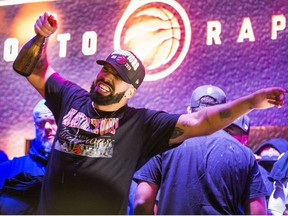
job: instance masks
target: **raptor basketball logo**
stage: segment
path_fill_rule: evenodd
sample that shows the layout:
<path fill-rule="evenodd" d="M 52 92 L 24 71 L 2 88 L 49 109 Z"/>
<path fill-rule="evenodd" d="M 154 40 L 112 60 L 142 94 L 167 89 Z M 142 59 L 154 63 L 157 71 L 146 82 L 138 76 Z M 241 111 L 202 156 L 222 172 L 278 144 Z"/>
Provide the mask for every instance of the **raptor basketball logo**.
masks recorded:
<path fill-rule="evenodd" d="M 179 3 L 173 0 L 131 0 L 131 1 L 123 15 L 119 21 L 114 36 L 114 49 L 127 49 L 133 51 L 143 62 L 146 68 L 146 74 L 145 81 L 150 81 L 162 79 L 170 74 L 181 64 L 187 53 L 190 45 L 192 32 L 190 22 L 187 13 Z"/>

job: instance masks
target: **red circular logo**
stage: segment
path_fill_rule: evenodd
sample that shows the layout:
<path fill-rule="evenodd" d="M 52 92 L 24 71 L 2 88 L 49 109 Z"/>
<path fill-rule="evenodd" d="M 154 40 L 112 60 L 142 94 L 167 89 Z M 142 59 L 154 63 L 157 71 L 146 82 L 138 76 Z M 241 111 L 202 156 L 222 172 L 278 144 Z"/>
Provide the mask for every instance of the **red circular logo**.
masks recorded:
<path fill-rule="evenodd" d="M 117 63 L 122 65 L 126 63 L 127 61 L 126 57 L 122 55 L 118 55 L 115 60 L 116 60 Z"/>

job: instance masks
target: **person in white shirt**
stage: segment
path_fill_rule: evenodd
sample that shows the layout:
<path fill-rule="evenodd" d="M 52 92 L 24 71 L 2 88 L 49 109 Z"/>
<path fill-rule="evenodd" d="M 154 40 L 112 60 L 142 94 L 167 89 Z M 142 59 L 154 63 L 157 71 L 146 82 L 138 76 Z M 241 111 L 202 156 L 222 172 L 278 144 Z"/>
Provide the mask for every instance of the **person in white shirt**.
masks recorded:
<path fill-rule="evenodd" d="M 272 215 L 288 215 L 288 210 L 286 206 L 288 203 L 288 155 L 288 151 L 282 154 L 281 154 L 278 160 L 273 166 L 273 167 L 269 176 L 269 180 L 274 182 L 273 187 L 274 185 L 274 188 L 271 194 L 269 200 L 268 207 L 269 213 L 270 211 Z"/>

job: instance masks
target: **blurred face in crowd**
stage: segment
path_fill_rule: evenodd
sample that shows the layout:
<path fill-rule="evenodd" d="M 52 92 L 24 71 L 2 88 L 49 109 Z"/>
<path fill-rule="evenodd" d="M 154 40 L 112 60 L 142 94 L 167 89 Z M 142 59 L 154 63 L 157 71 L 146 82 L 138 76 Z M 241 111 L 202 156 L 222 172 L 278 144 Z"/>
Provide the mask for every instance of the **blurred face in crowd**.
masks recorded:
<path fill-rule="evenodd" d="M 266 146 L 261 149 L 260 156 L 263 157 L 274 157 L 272 156 L 276 157 L 279 157 L 280 155 L 279 151 L 273 147 L 269 145 Z"/>
<path fill-rule="evenodd" d="M 259 164 L 263 166 L 268 172 L 270 172 L 273 166 L 273 165 L 277 160 L 280 155 L 280 153 L 277 149 L 270 145 L 267 145 L 260 149 L 260 153 L 259 155 L 261 159 L 259 162 Z M 263 158 L 269 158 L 268 160 Z"/>
<path fill-rule="evenodd" d="M 231 125 L 224 129 L 228 133 L 244 145 L 246 145 L 248 142 L 248 134 L 246 133 L 240 128 L 232 124 L 233 125 Z"/>
<path fill-rule="evenodd" d="M 42 154 L 47 156 L 50 153 L 54 139 L 56 133 L 57 127 L 54 117 L 51 111 L 43 104 L 40 108 L 39 106 L 35 112 L 34 110 L 34 122 L 35 126 L 36 138 L 40 144 L 39 149 Z"/>

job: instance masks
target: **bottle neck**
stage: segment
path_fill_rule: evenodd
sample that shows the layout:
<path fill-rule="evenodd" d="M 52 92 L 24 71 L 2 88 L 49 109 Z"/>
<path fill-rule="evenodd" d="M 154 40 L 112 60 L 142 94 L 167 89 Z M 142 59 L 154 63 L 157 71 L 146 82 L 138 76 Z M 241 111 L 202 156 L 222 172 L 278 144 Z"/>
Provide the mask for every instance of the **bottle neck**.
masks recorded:
<path fill-rule="evenodd" d="M 41 35 L 37 34 L 32 38 L 31 42 L 36 45 L 39 46 L 44 46 L 46 41 L 46 37 L 45 37 Z"/>

